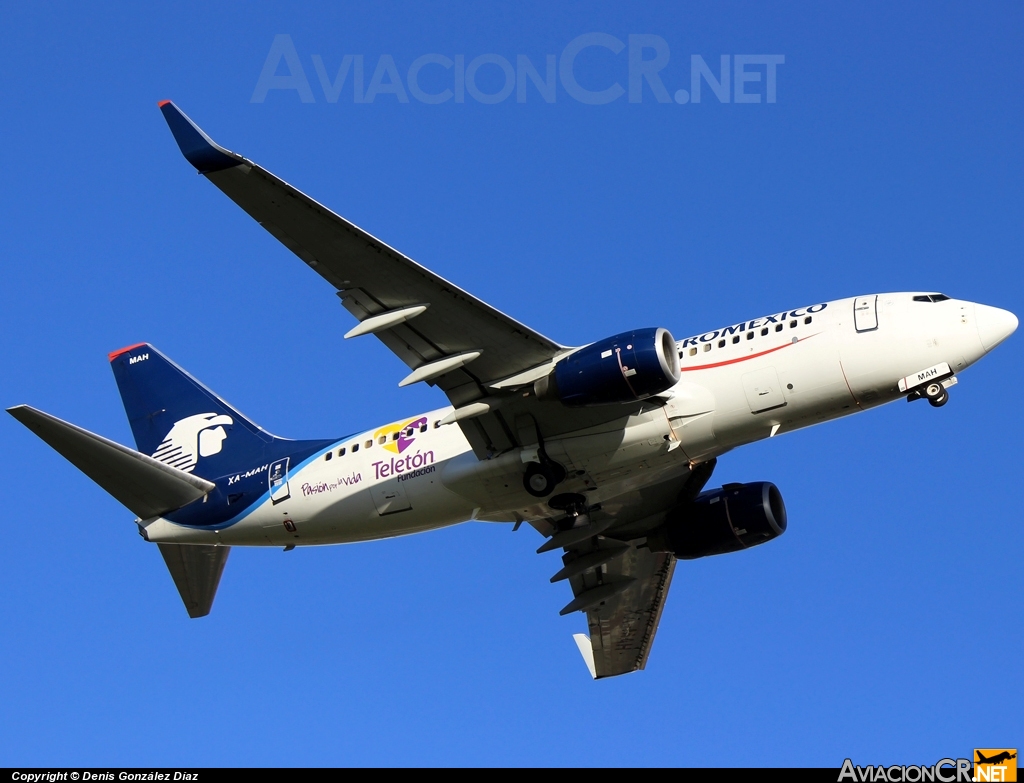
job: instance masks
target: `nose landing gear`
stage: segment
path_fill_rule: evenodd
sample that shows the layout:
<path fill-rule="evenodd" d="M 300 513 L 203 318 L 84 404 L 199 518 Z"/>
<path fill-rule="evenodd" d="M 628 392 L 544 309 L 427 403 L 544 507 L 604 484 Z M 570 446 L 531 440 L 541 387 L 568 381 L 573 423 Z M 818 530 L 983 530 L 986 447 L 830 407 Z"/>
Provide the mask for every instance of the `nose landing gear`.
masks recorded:
<path fill-rule="evenodd" d="M 957 379 L 950 365 L 946 362 L 942 362 L 933 366 L 910 375 L 899 380 L 897 387 L 899 391 L 907 394 L 907 401 L 912 402 L 918 399 L 927 399 L 930 405 L 937 408 L 945 405 L 949 398 L 948 389 L 957 383 Z"/>
<path fill-rule="evenodd" d="M 947 391 L 941 382 L 932 382 L 923 387 L 920 394 L 935 408 L 941 407 L 948 402 L 949 396 Z"/>
<path fill-rule="evenodd" d="M 912 402 L 919 399 L 926 399 L 930 405 L 937 408 L 945 405 L 949 399 L 949 394 L 946 386 L 955 384 L 956 380 L 953 376 L 945 382 L 941 381 L 933 381 L 910 392 L 907 396 L 907 401 Z"/>

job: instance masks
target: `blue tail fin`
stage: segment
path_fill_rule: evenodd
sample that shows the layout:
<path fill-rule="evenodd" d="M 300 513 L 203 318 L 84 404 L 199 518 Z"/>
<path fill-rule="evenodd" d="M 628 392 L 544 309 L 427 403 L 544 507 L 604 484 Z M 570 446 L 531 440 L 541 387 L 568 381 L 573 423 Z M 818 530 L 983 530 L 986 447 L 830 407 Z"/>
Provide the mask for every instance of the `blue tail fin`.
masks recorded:
<path fill-rule="evenodd" d="M 231 473 L 241 465 L 258 461 L 265 454 L 267 446 L 279 440 L 256 425 L 149 344 L 137 344 L 112 353 L 109 357 L 138 450 L 178 469 L 211 479 Z"/>

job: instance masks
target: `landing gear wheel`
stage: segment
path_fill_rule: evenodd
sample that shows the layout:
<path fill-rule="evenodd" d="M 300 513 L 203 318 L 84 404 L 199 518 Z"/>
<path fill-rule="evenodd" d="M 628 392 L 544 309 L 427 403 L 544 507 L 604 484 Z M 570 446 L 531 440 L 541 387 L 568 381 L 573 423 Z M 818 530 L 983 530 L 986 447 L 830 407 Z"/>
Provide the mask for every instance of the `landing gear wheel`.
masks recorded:
<path fill-rule="evenodd" d="M 561 493 L 552 497 L 547 501 L 547 505 L 553 509 L 565 512 L 587 508 L 586 496 L 576 493 Z"/>
<path fill-rule="evenodd" d="M 549 498 L 546 502 L 549 507 L 555 510 L 564 512 L 565 516 L 554 523 L 560 532 L 562 531 L 590 524 L 591 520 L 589 511 L 601 508 L 599 504 L 592 508 L 588 506 L 586 497 L 577 493 L 560 493 Z"/>
<path fill-rule="evenodd" d="M 934 407 L 940 407 L 946 404 L 949 398 L 947 391 L 941 382 L 936 381 L 926 385 L 920 390 L 920 394 Z"/>
<path fill-rule="evenodd" d="M 554 471 L 551 466 L 531 462 L 527 466 L 523 481 L 525 490 L 533 496 L 540 498 L 545 497 L 551 493 L 558 482 Z"/>

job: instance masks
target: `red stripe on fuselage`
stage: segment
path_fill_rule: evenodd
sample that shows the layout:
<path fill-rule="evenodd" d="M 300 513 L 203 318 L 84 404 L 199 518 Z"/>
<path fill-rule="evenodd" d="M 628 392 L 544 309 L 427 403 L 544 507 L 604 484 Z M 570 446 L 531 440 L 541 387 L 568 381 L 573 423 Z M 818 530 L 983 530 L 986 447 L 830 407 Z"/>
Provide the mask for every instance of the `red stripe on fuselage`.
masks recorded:
<path fill-rule="evenodd" d="M 797 340 L 794 342 L 787 343 L 758 353 L 747 356 L 715 363 L 689 367 L 681 366 L 680 371 L 694 371 L 718 367 L 742 362 L 768 354 L 796 344 L 819 334 L 819 332 Z"/>

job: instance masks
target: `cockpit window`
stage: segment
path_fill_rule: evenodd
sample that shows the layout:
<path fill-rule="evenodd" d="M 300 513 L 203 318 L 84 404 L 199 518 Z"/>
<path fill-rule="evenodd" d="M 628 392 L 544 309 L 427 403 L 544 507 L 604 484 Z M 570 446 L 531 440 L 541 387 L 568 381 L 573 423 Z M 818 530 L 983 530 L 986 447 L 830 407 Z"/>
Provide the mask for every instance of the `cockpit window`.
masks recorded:
<path fill-rule="evenodd" d="M 918 302 L 939 302 L 948 300 L 951 298 L 943 294 L 931 294 L 929 295 L 917 295 L 913 297 L 913 301 Z"/>

